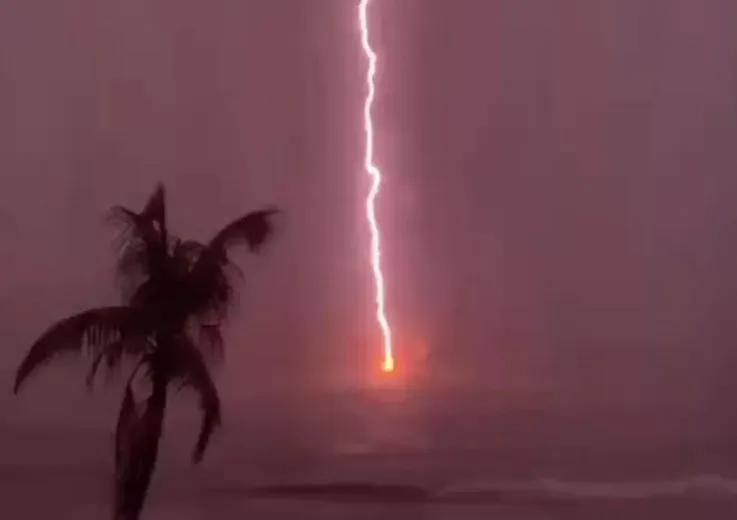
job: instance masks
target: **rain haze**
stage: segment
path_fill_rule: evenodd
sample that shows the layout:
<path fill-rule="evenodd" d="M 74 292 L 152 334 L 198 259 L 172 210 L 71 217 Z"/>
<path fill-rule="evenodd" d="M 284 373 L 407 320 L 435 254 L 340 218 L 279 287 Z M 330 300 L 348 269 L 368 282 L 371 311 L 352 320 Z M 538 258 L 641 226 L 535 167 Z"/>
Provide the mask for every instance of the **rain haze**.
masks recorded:
<path fill-rule="evenodd" d="M 385 176 L 378 207 L 388 302 L 398 368 L 388 394 L 380 373 L 381 335 L 376 323 L 364 202 L 370 183 L 363 169 L 365 73 L 354 0 L 150 1 L 27 0 L 0 4 L 0 286 L 0 377 L 9 391 L 0 397 L 1 483 L 32 471 L 108 478 L 111 437 L 122 385 L 101 383 L 89 396 L 79 360 L 59 361 L 36 375 L 19 397 L 10 396 L 13 374 L 28 347 L 51 322 L 83 309 L 116 303 L 114 231 L 103 219 L 114 203 L 140 209 L 158 181 L 166 184 L 173 232 L 202 240 L 244 212 L 276 204 L 281 210 L 273 240 L 258 256 L 239 251 L 239 300 L 226 328 L 227 362 L 215 370 L 225 420 L 202 467 L 187 467 L 187 450 L 196 433 L 196 406 L 190 396 L 177 397 L 158 473 L 161 508 L 168 493 L 218 487 L 214 475 L 230 483 L 367 475 L 448 484 L 456 479 L 568 477 L 666 478 L 735 473 L 737 325 L 737 3 L 730 0 L 372 0 L 370 10 L 371 37 L 379 56 L 375 112 L 376 158 Z M 386 453 L 414 454 L 406 466 L 386 466 Z M 77 459 L 67 452 L 89 446 Z M 73 495 L 84 501 L 84 483 Z M 186 443 L 172 433 L 181 426 Z"/>

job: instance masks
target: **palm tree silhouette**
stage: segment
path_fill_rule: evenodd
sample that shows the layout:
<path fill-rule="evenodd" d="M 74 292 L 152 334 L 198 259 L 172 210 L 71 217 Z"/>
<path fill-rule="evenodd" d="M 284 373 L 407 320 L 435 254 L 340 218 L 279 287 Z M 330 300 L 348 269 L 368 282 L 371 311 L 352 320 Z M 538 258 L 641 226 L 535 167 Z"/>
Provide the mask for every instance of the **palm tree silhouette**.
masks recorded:
<path fill-rule="evenodd" d="M 221 327 L 233 302 L 234 290 L 232 282 L 233 267 L 227 252 L 235 245 L 244 244 L 253 252 L 260 250 L 273 233 L 273 217 L 277 210 L 269 209 L 249 213 L 224 227 L 208 242 L 183 241 L 171 235 L 167 227 L 165 189 L 159 184 L 140 214 L 119 205 L 111 210 L 112 218 L 123 226 L 118 272 L 122 281 L 123 305 L 91 309 L 60 321 L 52 326 L 33 344 L 17 370 L 14 388 L 16 395 L 31 374 L 54 358 L 64 354 L 87 354 L 91 362 L 86 384 L 91 388 L 102 363 L 111 371 L 119 368 L 128 359 L 134 363 L 125 385 L 123 399 L 115 432 L 115 474 L 113 518 L 117 520 L 135 520 L 140 516 L 157 458 L 168 394 L 173 385 L 177 391 L 187 386 L 197 393 L 202 415 L 200 431 L 192 456 L 195 464 L 202 459 L 213 431 L 220 423 L 221 415 L 219 396 L 208 366 L 223 357 L 223 341 Z M 146 383 L 148 395 L 138 401 L 135 396 L 134 383 Z"/>

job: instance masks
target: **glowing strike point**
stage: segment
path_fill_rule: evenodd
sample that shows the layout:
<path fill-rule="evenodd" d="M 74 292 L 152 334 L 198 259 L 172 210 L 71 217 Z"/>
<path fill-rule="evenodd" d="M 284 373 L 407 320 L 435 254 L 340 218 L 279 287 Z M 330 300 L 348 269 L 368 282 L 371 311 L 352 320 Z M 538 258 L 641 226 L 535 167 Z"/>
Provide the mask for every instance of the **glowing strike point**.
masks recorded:
<path fill-rule="evenodd" d="M 365 154 L 364 163 L 365 170 L 372 177 L 372 184 L 366 202 L 366 214 L 371 233 L 371 261 L 376 290 L 376 317 L 383 336 L 383 356 L 382 371 L 391 373 L 394 369 L 394 362 L 391 330 L 385 311 L 385 296 L 384 279 L 380 264 L 381 257 L 380 234 L 376 216 L 375 203 L 380 187 L 382 174 L 379 168 L 374 162 L 374 132 L 372 116 L 372 108 L 375 96 L 375 80 L 377 56 L 371 45 L 369 36 L 367 8 L 370 0 L 361 0 L 358 7 L 362 47 L 368 61 L 368 68 L 366 81 L 368 90 L 364 105 Z"/>
<path fill-rule="evenodd" d="M 394 365 L 394 361 L 393 357 L 389 356 L 390 357 L 385 357 L 385 358 L 382 364 L 382 371 L 388 373 L 393 372 L 395 367 Z"/>

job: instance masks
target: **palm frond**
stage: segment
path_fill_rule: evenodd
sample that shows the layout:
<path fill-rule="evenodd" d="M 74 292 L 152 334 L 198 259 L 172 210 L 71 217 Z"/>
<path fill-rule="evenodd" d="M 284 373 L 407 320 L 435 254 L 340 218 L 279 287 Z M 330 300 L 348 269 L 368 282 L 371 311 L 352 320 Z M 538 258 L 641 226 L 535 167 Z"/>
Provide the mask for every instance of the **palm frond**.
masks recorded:
<path fill-rule="evenodd" d="M 164 185 L 161 183 L 157 183 L 153 193 L 149 198 L 141 214 L 143 218 L 148 219 L 156 223 L 160 226 L 159 230 L 165 234 L 166 230 L 166 194 Z"/>
<path fill-rule="evenodd" d="M 233 301 L 235 293 L 229 273 L 229 264 L 220 261 L 207 250 L 199 258 L 186 280 L 186 298 L 189 308 L 187 312 L 191 315 L 201 316 L 208 315 L 216 316 L 220 320 L 225 319 L 227 312 Z"/>
<path fill-rule="evenodd" d="M 129 299 L 130 295 L 143 283 L 148 279 L 150 272 L 150 267 L 151 263 L 149 255 L 149 250 L 143 242 L 137 241 L 128 241 L 120 248 L 116 268 L 117 277 L 122 287 L 125 300 Z"/>
<path fill-rule="evenodd" d="M 123 283 L 125 292 L 130 293 L 151 274 L 156 272 L 163 267 L 168 251 L 170 238 L 167 231 L 166 222 L 165 192 L 163 185 L 159 184 L 140 213 L 122 206 L 113 206 L 108 213 L 108 220 L 121 227 L 121 232 L 118 238 L 119 258 L 117 266 L 118 276 Z"/>
<path fill-rule="evenodd" d="M 228 248 L 243 244 L 247 245 L 252 252 L 256 252 L 266 243 L 273 233 L 274 229 L 273 217 L 281 211 L 275 208 L 270 209 L 258 210 L 239 218 L 227 225 L 218 232 L 208 245 L 208 249 L 213 253 L 225 254 Z"/>
<path fill-rule="evenodd" d="M 107 369 L 108 375 L 112 375 L 116 370 L 119 370 L 125 358 L 130 357 L 137 359 L 140 361 L 145 359 L 146 354 L 151 351 L 151 345 L 147 338 L 140 336 L 135 336 L 115 341 L 99 351 L 91 363 L 86 379 L 87 387 L 92 388 L 94 380 L 99 368 L 104 362 Z"/>
<path fill-rule="evenodd" d="M 179 380 L 183 387 L 189 387 L 197 393 L 202 414 L 202 420 L 199 435 L 192 456 L 194 463 L 200 463 L 213 432 L 221 423 L 221 409 L 219 396 L 204 359 L 200 352 L 187 336 L 182 335 L 178 340 L 174 380 Z"/>
<path fill-rule="evenodd" d="M 163 184 L 159 183 L 152 194 L 147 201 L 142 211 L 137 212 L 120 205 L 113 206 L 109 212 L 109 217 L 112 221 L 122 224 L 130 230 L 136 232 L 140 238 L 145 240 L 150 231 L 160 232 L 166 224 L 166 203 L 165 190 Z M 155 229 L 158 224 L 159 229 Z"/>
<path fill-rule="evenodd" d="M 221 329 L 219 324 L 211 324 L 201 324 L 199 327 L 199 333 L 197 345 L 202 353 L 209 358 L 217 362 L 221 361 L 224 357 L 224 341 Z"/>
<path fill-rule="evenodd" d="M 62 320 L 53 325 L 33 344 L 17 370 L 14 385 L 14 393 L 18 393 L 22 385 L 36 370 L 56 357 L 64 354 L 83 353 L 86 348 L 92 356 L 97 356 L 102 351 L 114 343 L 136 336 L 146 335 L 146 324 L 142 315 L 131 307 L 119 306 L 92 309 Z"/>
<path fill-rule="evenodd" d="M 119 206 L 111 209 L 109 215 L 111 220 L 122 226 L 117 239 L 118 258 L 116 266 L 117 279 L 122 288 L 124 299 L 128 300 L 140 284 L 149 278 L 151 274 L 157 272 L 159 267 L 162 263 L 162 253 L 164 249 L 161 244 L 161 238 L 150 221 L 144 219 L 138 214 L 123 207 Z"/>
<path fill-rule="evenodd" d="M 202 253 L 205 249 L 205 245 L 199 242 L 192 240 L 187 240 L 185 241 L 177 241 L 172 252 L 172 257 L 187 265 L 190 270 L 199 258 Z"/>
<path fill-rule="evenodd" d="M 161 238 L 154 225 L 155 221 L 141 213 L 138 213 L 123 206 L 113 206 L 109 211 L 107 217 L 109 222 L 121 227 L 121 247 L 126 247 L 132 242 L 139 241 L 147 245 L 153 250 L 161 245 Z"/>
<path fill-rule="evenodd" d="M 227 312 L 232 305 L 235 293 L 231 279 L 232 270 L 234 265 L 229 262 L 228 255 L 229 248 L 243 243 L 253 251 L 258 251 L 273 233 L 273 218 L 279 211 L 275 209 L 267 209 L 250 213 L 232 222 L 215 235 L 205 248 L 201 250 L 187 280 L 187 298 L 190 304 L 190 313 L 195 315 L 214 314 L 222 320 L 226 318 Z"/>

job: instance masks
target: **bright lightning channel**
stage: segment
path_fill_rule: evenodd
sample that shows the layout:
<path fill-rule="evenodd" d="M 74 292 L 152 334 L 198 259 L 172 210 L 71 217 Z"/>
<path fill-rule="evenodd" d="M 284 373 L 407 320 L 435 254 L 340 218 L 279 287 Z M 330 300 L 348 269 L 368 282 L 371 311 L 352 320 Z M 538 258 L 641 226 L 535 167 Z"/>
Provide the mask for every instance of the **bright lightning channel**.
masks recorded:
<path fill-rule="evenodd" d="M 382 178 L 382 173 L 374 161 L 374 129 L 372 117 L 372 109 L 375 97 L 375 80 L 377 60 L 377 55 L 371 45 L 368 24 L 368 6 L 371 0 L 360 0 L 358 9 L 361 32 L 361 39 L 362 47 L 368 62 L 366 81 L 368 90 L 364 105 L 365 154 L 364 167 L 372 180 L 371 188 L 366 200 L 366 214 L 371 234 L 371 262 L 375 284 L 376 296 L 376 317 L 383 336 L 383 356 L 382 371 L 391 373 L 394 369 L 394 361 L 391 329 L 386 315 L 385 304 L 385 285 L 384 278 L 381 268 L 381 254 L 380 233 L 376 215 L 375 203 L 379 192 Z"/>

